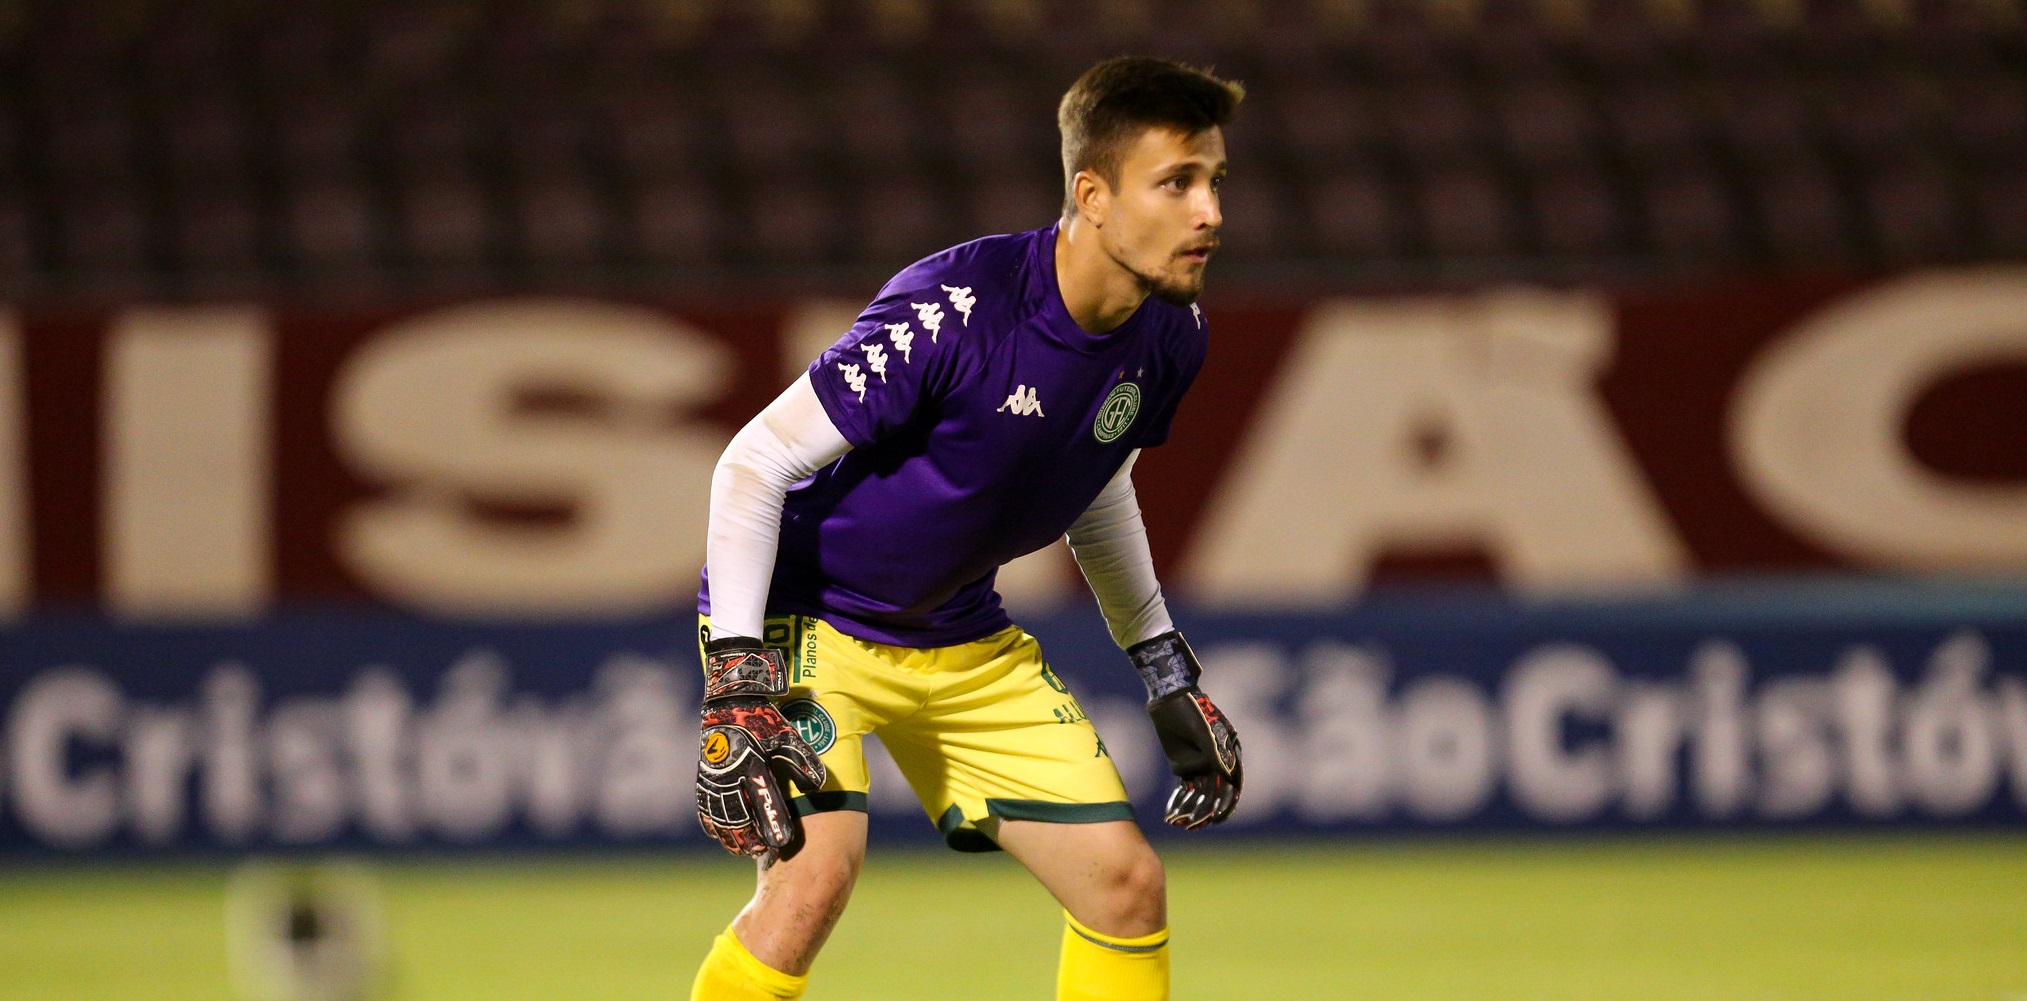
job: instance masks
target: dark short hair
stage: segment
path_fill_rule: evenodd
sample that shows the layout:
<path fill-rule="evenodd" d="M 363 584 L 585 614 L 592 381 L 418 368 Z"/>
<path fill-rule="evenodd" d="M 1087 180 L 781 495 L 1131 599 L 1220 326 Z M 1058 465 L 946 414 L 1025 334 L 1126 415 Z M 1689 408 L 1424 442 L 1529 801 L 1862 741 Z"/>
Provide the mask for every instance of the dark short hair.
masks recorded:
<path fill-rule="evenodd" d="M 1084 73 L 1064 95 L 1057 110 L 1065 181 L 1065 212 L 1075 203 L 1072 182 L 1079 170 L 1091 169 L 1116 188 L 1125 153 L 1148 127 L 1169 127 L 1190 135 L 1227 123 L 1246 91 L 1240 83 L 1221 79 L 1206 70 L 1163 59 L 1140 56 L 1123 56 L 1102 61 Z"/>

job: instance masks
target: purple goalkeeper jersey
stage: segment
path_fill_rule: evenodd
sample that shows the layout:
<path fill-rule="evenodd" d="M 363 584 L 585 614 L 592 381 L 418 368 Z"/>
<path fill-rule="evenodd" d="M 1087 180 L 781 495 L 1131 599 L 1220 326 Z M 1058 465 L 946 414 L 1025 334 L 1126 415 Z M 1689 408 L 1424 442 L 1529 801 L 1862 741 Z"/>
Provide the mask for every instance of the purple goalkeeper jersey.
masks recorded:
<path fill-rule="evenodd" d="M 998 566 L 1051 544 L 1083 513 L 1133 450 L 1165 442 L 1175 408 L 1203 364 L 1207 340 L 1200 310 L 1149 297 L 1125 323 L 1104 335 L 1088 334 L 1068 314 L 1054 277 L 1055 226 L 1040 230 L 978 239 L 927 258 L 896 274 L 843 337 L 808 369 L 818 398 L 853 450 L 787 493 L 767 611 L 818 616 L 855 638 L 913 647 L 943 646 L 983 638 L 1010 624 L 993 586 Z M 699 608 L 709 612 L 708 577 Z"/>

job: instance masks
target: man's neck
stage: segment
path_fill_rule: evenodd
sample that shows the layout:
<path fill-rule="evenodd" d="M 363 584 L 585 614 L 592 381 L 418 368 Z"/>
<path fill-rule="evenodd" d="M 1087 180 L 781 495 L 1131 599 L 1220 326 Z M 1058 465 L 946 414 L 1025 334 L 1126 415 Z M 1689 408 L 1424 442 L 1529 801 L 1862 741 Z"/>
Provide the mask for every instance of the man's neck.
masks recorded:
<path fill-rule="evenodd" d="M 1149 293 L 1140 279 L 1111 258 L 1100 244 L 1095 228 L 1073 215 L 1059 226 L 1055 244 L 1054 269 L 1058 288 L 1065 306 L 1072 319 L 1086 332 L 1101 335 L 1111 332 L 1132 316 Z"/>

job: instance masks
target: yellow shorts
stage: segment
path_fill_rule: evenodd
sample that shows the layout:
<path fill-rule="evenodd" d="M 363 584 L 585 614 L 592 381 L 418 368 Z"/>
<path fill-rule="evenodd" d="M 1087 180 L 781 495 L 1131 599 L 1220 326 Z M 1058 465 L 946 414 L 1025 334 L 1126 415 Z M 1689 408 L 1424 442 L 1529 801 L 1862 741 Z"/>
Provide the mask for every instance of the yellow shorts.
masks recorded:
<path fill-rule="evenodd" d="M 1016 626 L 970 643 L 920 650 L 851 638 L 813 616 L 768 617 L 763 642 L 786 653 L 791 687 L 781 709 L 824 760 L 829 778 L 820 793 L 795 798 L 797 813 L 866 809 L 870 780 L 862 742 L 867 733 L 877 734 L 952 849 L 991 852 L 998 819 L 1084 823 L 1132 819 L 1131 804 L 1107 749 L 1070 690 L 1045 662 L 1038 641 Z M 708 618 L 703 618 L 699 640 L 708 635 Z"/>

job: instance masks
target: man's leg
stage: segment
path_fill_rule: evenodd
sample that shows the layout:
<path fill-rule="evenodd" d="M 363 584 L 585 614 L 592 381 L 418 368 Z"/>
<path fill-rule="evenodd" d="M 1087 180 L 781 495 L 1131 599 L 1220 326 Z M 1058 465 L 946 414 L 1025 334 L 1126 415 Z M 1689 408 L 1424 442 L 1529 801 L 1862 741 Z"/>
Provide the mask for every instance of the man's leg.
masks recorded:
<path fill-rule="evenodd" d="M 1058 979 L 1058 1001 L 1166 1001 L 1169 989 L 1168 936 L 1164 872 L 1157 856 L 1133 821 L 1117 821 L 1087 824 L 1002 820 L 996 842 L 1034 875 L 1066 909 L 1066 922 Z"/>
<path fill-rule="evenodd" d="M 771 1001 L 801 997 L 811 965 L 844 910 L 863 861 L 867 834 L 867 814 L 853 810 L 839 810 L 803 816 L 807 844 L 793 859 L 760 868 L 755 896 L 716 940 L 699 971 L 691 993 L 692 1001 Z"/>

